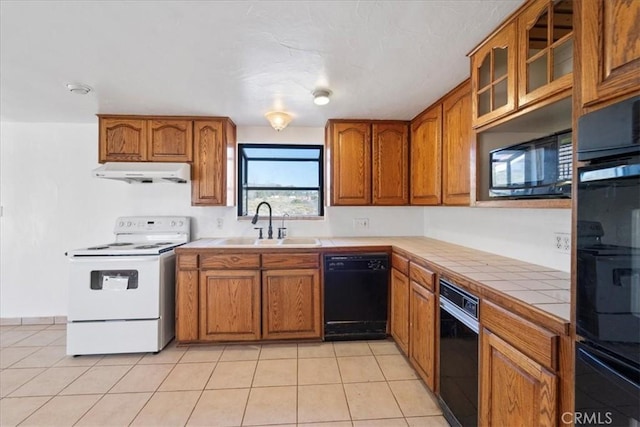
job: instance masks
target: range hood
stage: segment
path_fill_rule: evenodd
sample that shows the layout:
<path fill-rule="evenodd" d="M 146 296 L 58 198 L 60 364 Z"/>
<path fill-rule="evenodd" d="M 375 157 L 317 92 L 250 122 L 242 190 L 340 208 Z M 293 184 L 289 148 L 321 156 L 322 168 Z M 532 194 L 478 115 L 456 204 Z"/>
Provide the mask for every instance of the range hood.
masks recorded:
<path fill-rule="evenodd" d="M 128 183 L 151 183 L 162 182 L 185 183 L 190 180 L 190 165 L 186 163 L 135 162 L 108 162 L 92 171 L 93 176 L 99 178 L 111 179 L 124 181 Z"/>

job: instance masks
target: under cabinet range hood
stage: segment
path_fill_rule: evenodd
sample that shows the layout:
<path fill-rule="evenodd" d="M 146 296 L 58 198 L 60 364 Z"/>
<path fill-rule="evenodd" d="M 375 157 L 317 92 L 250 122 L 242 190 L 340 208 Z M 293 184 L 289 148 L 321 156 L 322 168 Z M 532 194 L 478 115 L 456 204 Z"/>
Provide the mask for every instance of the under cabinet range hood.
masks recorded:
<path fill-rule="evenodd" d="M 190 179 L 190 165 L 186 163 L 135 162 L 108 162 L 92 171 L 93 177 L 125 181 L 128 183 L 153 183 L 162 182 L 187 183 Z"/>

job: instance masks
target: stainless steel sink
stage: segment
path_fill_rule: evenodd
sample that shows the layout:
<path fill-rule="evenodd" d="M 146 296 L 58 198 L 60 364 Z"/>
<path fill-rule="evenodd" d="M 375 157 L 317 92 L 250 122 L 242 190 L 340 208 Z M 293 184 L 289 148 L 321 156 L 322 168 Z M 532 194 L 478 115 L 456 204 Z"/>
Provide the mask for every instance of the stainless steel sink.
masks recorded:
<path fill-rule="evenodd" d="M 231 238 L 220 239 L 215 244 L 221 246 L 246 247 L 254 246 L 267 247 L 317 247 L 322 245 L 319 239 L 303 237 L 279 239 L 259 239 L 244 237 L 235 237 Z"/>

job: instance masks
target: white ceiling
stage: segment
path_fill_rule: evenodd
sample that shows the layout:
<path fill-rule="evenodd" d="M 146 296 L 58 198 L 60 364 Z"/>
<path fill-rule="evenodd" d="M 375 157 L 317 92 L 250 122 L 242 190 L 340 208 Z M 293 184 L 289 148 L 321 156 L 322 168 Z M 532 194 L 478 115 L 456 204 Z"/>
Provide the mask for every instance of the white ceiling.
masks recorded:
<path fill-rule="evenodd" d="M 465 55 L 523 1 L 521 0 L 363 1 L 0 1 L 0 112 L 2 121 L 53 122 L 94 122 L 96 113 L 229 116 L 239 126 L 266 126 L 265 112 L 282 108 L 294 116 L 293 126 L 322 126 L 330 118 L 410 119 L 469 75 L 469 60 Z M 333 91 L 331 104 L 322 107 L 313 105 L 311 91 L 324 86 Z M 82 82 L 94 88 L 88 96 L 73 95 L 65 89 L 68 82 Z"/>

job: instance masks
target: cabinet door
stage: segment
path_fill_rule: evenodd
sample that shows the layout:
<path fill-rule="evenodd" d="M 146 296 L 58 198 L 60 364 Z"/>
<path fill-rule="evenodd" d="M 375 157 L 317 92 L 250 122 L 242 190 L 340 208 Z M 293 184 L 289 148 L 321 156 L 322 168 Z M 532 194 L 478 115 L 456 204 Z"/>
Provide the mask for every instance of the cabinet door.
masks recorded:
<path fill-rule="evenodd" d="M 262 274 L 263 283 L 262 288 L 262 330 L 264 339 L 317 338 L 321 338 L 321 313 L 319 269 L 300 269 L 298 270 L 265 270 Z"/>
<path fill-rule="evenodd" d="M 223 121 L 194 121 L 194 158 L 192 174 L 192 205 L 225 205 L 226 185 L 226 152 Z"/>
<path fill-rule="evenodd" d="M 391 278 L 391 335 L 405 354 L 408 354 L 409 346 L 409 280 L 407 276 L 395 269 L 392 269 Z"/>
<path fill-rule="evenodd" d="M 487 426 L 522 426 L 526 425 L 547 426 L 555 426 L 557 422 L 557 380 L 554 374 L 532 359 L 528 357 L 487 329 L 483 329 L 481 334 L 480 395 L 480 425 Z"/>
<path fill-rule="evenodd" d="M 410 184 L 410 204 L 415 205 L 439 205 L 441 201 L 442 121 L 442 104 L 437 104 L 414 119 L 411 123 L 410 168 L 411 173 Z"/>
<path fill-rule="evenodd" d="M 100 133 L 99 140 L 99 162 L 116 161 L 124 162 L 147 161 L 147 127 L 146 120 L 111 118 L 101 118 L 99 120 Z"/>
<path fill-rule="evenodd" d="M 371 125 L 367 123 L 332 123 L 331 128 L 330 154 L 331 160 L 331 205 L 371 205 Z"/>
<path fill-rule="evenodd" d="M 435 368 L 435 295 L 416 282 L 411 282 L 410 303 L 410 358 L 416 369 L 429 388 L 433 391 L 435 384 Z"/>
<path fill-rule="evenodd" d="M 512 22 L 497 33 L 475 52 L 471 57 L 472 73 L 472 87 L 473 97 L 472 101 L 473 121 L 473 127 L 479 127 L 516 109 L 516 24 Z"/>
<path fill-rule="evenodd" d="M 152 161 L 181 162 L 191 162 L 193 158 L 192 148 L 193 146 L 193 122 L 189 120 L 167 120 L 157 119 L 148 121 L 148 133 L 149 137 L 148 146 L 148 160 Z"/>
<path fill-rule="evenodd" d="M 470 157 L 473 138 L 473 134 L 470 121 L 471 112 L 470 85 L 468 82 L 448 95 L 443 102 L 443 168 L 442 172 L 443 178 L 443 205 L 470 205 Z"/>
<path fill-rule="evenodd" d="M 535 0 L 526 8 L 518 18 L 518 44 L 520 48 L 518 62 L 518 100 L 519 107 L 550 96 L 572 87 L 573 81 L 573 0 Z"/>
<path fill-rule="evenodd" d="M 579 6 L 581 10 L 581 35 L 580 50 L 582 71 L 581 78 L 582 104 L 586 106 L 592 105 L 598 102 L 639 93 L 640 89 L 640 42 L 638 42 L 640 31 L 640 3 L 636 0 L 592 0 L 579 2 Z"/>
<path fill-rule="evenodd" d="M 212 341 L 232 341 L 255 340 L 260 339 L 260 272 L 255 270 L 205 270 L 200 273 L 200 339 Z"/>
<path fill-rule="evenodd" d="M 197 341 L 199 338 L 199 327 L 198 323 L 199 315 L 198 296 L 199 273 L 197 269 L 187 270 L 177 270 L 176 287 L 176 341 L 183 342 Z"/>
<path fill-rule="evenodd" d="M 399 123 L 391 124 L 373 124 L 373 205 L 408 205 L 408 159 L 409 151 L 408 128 L 407 124 Z"/>

